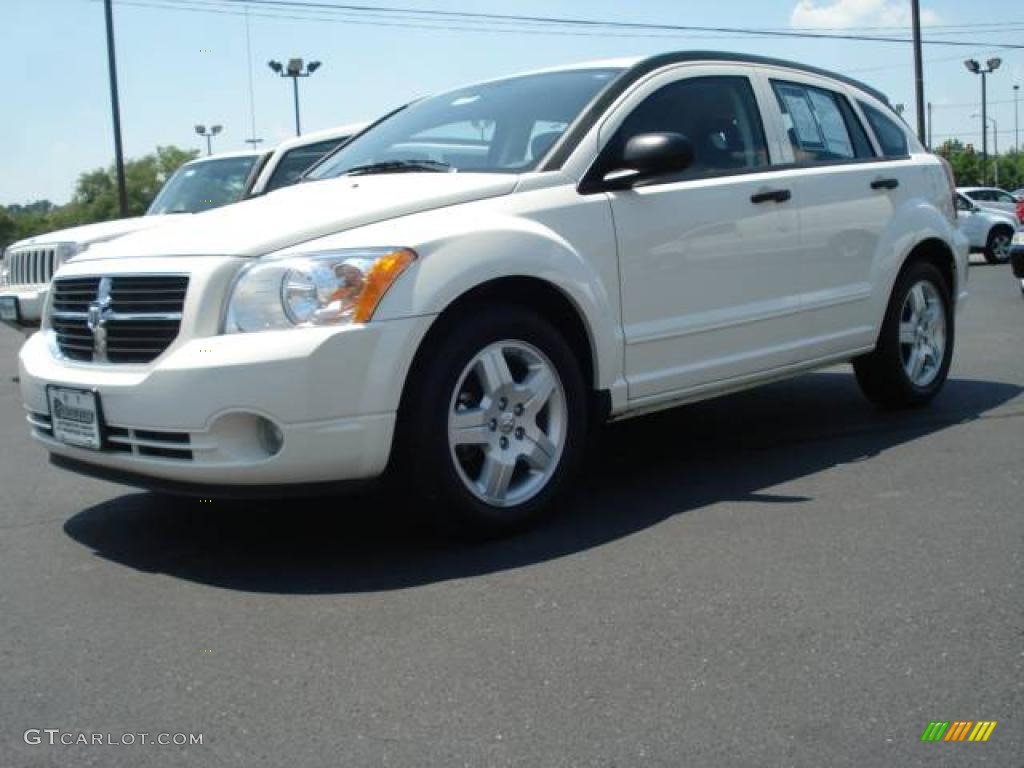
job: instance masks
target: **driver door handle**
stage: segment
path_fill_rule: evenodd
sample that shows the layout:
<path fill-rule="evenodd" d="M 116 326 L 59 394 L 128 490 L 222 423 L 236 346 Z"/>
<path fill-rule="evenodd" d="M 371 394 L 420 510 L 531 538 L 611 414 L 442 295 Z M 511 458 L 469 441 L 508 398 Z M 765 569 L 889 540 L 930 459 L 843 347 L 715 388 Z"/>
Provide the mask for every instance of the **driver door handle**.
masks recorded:
<path fill-rule="evenodd" d="M 787 189 L 776 189 L 759 192 L 751 196 L 750 201 L 755 204 L 773 201 L 781 203 L 791 199 L 791 191 Z"/>
<path fill-rule="evenodd" d="M 876 190 L 881 189 L 896 189 L 899 185 L 899 180 L 895 178 L 880 178 L 871 182 L 871 188 Z"/>

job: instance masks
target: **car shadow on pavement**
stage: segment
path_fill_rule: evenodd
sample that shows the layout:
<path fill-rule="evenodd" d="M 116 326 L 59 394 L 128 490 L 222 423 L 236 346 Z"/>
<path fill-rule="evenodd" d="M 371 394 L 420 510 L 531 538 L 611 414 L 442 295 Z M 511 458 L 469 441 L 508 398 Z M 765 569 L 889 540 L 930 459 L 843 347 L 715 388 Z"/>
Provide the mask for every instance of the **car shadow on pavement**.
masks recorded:
<path fill-rule="evenodd" d="M 726 397 L 607 426 L 584 471 L 579 495 L 548 524 L 506 540 L 469 544 L 442 540 L 414 523 L 415 509 L 404 509 L 398 489 L 343 497 L 261 502 L 202 502 L 133 492 L 81 511 L 66 522 L 64 532 L 99 556 L 136 569 L 240 591 L 287 594 L 346 593 L 390 590 L 512 569 L 587 550 L 658 524 L 668 518 L 720 502 L 802 504 L 809 499 L 772 493 L 772 487 L 843 464 L 860 461 L 901 444 L 976 418 L 1016 397 L 1024 388 L 1010 384 L 960 379 L 951 381 L 930 408 L 906 412 L 879 412 L 861 397 L 851 372 L 820 372 Z"/>

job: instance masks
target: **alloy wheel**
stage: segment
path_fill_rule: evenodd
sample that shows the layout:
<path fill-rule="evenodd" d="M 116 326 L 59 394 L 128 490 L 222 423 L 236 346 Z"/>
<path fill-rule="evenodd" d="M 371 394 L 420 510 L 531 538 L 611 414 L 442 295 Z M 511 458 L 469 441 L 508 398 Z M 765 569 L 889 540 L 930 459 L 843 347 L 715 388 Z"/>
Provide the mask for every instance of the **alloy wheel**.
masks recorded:
<path fill-rule="evenodd" d="M 904 370 L 911 383 L 918 387 L 925 388 L 936 378 L 942 366 L 946 344 L 946 315 L 942 298 L 937 288 L 929 280 L 921 280 L 913 285 L 906 297 L 901 312 L 899 330 L 900 352 Z"/>
<path fill-rule="evenodd" d="M 448 443 L 457 473 L 467 489 L 480 500 L 497 508 L 522 504 L 536 495 L 547 485 L 558 466 L 566 441 L 568 422 L 565 392 L 556 368 L 540 350 L 524 341 L 505 340 L 490 344 L 473 357 L 459 376 L 449 404 L 448 419 Z"/>

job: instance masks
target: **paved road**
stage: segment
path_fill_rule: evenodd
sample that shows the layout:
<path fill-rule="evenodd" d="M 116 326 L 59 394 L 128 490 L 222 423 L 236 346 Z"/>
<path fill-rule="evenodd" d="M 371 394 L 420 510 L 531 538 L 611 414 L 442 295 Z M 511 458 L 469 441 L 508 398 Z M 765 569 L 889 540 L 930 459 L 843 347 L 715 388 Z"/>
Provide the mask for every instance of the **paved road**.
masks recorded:
<path fill-rule="evenodd" d="M 264 506 L 174 502 L 54 470 L 26 437 L 12 369 L 18 336 L 0 331 L 0 766 L 636 766 L 1019 766 L 1024 764 L 1024 614 L 1022 552 L 1024 541 L 1024 302 L 1006 267 L 974 268 L 951 381 L 930 410 L 880 415 L 860 398 L 848 368 L 841 368 L 609 428 L 577 502 L 547 527 L 510 541 L 473 546 L 445 545 L 407 527 L 379 495 Z M 28 746 L 22 739 L 29 727 L 73 733 L 202 733 L 203 746 Z M 988 744 L 919 743 L 929 720 L 998 720 Z"/>

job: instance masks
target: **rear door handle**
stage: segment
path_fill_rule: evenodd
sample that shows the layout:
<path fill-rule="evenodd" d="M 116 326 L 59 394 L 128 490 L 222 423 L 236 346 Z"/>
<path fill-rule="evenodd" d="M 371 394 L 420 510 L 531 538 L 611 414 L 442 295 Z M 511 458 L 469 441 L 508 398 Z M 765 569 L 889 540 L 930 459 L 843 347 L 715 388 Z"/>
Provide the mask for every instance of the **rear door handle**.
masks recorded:
<path fill-rule="evenodd" d="M 881 189 L 896 189 L 899 185 L 899 180 L 895 178 L 884 178 L 880 179 L 877 179 L 871 182 L 871 188 L 876 190 Z"/>
<path fill-rule="evenodd" d="M 751 196 L 750 201 L 755 204 L 773 201 L 781 203 L 791 199 L 791 191 L 787 189 L 778 189 L 759 192 Z"/>

